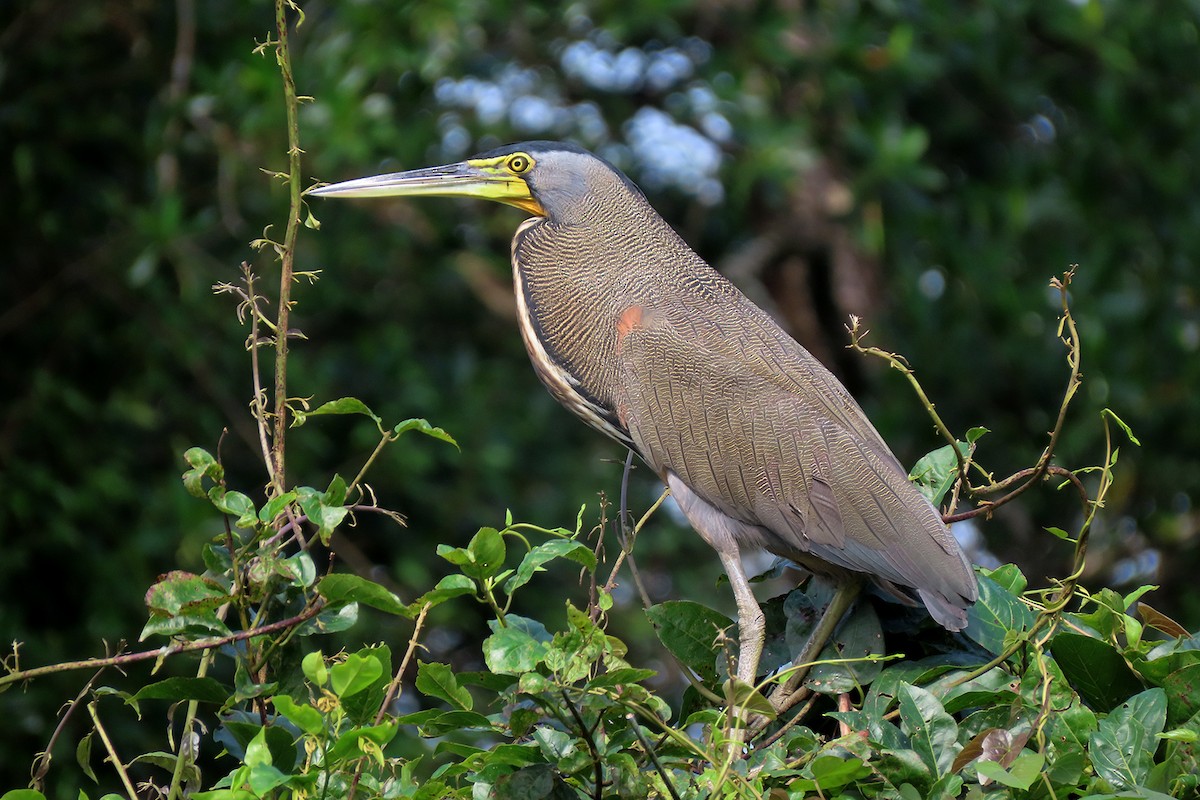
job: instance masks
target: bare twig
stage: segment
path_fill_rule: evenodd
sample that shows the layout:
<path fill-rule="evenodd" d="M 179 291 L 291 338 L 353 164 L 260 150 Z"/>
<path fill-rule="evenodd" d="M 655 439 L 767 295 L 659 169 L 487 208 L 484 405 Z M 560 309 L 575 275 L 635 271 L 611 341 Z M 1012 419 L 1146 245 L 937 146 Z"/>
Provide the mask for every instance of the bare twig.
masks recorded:
<path fill-rule="evenodd" d="M 116 753 L 115 748 L 99 718 L 96 708 L 96 701 L 92 701 L 88 706 L 88 711 L 92 718 L 94 726 L 108 754 L 108 759 L 117 772 L 126 790 L 129 800 L 137 800 L 137 795 L 124 765 Z"/>
<path fill-rule="evenodd" d="M 274 385 L 274 434 L 271 451 L 274 464 L 274 494 L 279 495 L 285 493 L 285 443 L 287 424 L 287 365 L 294 250 L 300 224 L 302 183 L 298 114 L 299 101 L 291 65 L 288 38 L 288 10 L 299 10 L 291 0 L 275 0 L 277 40 L 275 50 L 283 82 L 288 132 L 288 163 L 289 213 L 283 241 L 279 249 L 281 267 L 275 343 L 276 351 Z"/>
<path fill-rule="evenodd" d="M 308 607 L 298 615 L 254 629 L 241 631 L 227 636 L 209 638 L 166 646 L 153 650 L 102 658 L 94 658 L 71 662 L 64 662 L 26 670 L 14 670 L 0 677 L 0 688 L 13 683 L 30 680 L 57 673 L 91 668 L 118 667 L 149 660 L 161 660 L 181 653 L 208 650 L 282 630 L 298 625 L 318 615 L 325 607 L 325 601 L 317 596 Z"/>
<path fill-rule="evenodd" d="M 53 748 L 75 710 L 106 668 L 102 667 L 87 681 L 74 700 L 67 704 L 66 708 L 50 738 L 45 749 L 36 759 L 33 767 L 30 787 L 40 790 L 44 779 L 51 765 Z"/>

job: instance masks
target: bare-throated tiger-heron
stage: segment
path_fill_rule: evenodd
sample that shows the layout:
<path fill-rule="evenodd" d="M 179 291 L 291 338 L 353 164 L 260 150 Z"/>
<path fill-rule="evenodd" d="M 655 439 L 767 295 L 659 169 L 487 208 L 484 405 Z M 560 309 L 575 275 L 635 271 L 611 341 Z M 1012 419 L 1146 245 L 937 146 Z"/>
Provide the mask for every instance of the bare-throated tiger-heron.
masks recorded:
<path fill-rule="evenodd" d="M 690 524 L 718 554 L 730 580 L 739 611 L 740 650 L 736 677 L 753 684 L 763 645 L 764 619 L 740 563 L 739 546 L 760 547 L 834 579 L 847 590 L 833 620 L 835 625 L 864 575 L 893 595 L 914 605 L 918 597 L 938 623 L 950 630 L 962 630 L 978 591 L 971 565 L 934 508 L 916 488 L 854 399 L 836 378 L 765 313 L 692 250 L 616 167 L 576 146 L 554 142 L 527 142 L 496 149 L 459 163 L 353 180 L 313 190 L 309 194 L 345 197 L 447 196 L 480 198 L 508 204 L 534 215 L 518 227 L 510 253 L 521 333 L 536 372 L 555 398 L 589 425 L 635 451 L 667 485 Z"/>

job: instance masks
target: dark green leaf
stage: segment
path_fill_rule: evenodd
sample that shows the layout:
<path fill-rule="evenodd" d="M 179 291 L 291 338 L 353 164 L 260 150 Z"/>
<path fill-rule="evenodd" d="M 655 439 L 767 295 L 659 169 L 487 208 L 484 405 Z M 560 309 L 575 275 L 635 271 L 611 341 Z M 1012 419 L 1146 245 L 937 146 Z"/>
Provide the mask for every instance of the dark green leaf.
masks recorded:
<path fill-rule="evenodd" d="M 332 605 L 336 605 L 355 602 L 392 614 L 410 618 L 415 616 L 415 610 L 401 602 L 398 597 L 380 585 L 356 575 L 338 573 L 324 576 L 317 586 L 317 592 Z"/>
<path fill-rule="evenodd" d="M 234 691 L 213 678 L 177 677 L 150 684 L 140 689 L 132 698 L 138 702 L 151 699 L 176 701 L 189 700 L 218 704 L 224 704 Z"/>
<path fill-rule="evenodd" d="M 428 696 L 441 699 L 456 709 L 468 711 L 472 709 L 473 703 L 470 693 L 459 684 L 454 673 L 448 665 L 436 662 L 430 663 L 418 661 L 418 672 L 415 684 L 417 689 Z"/>
<path fill-rule="evenodd" d="M 422 736 L 434 737 L 458 730 L 491 730 L 493 726 L 488 718 L 474 711 L 444 711 L 437 709 L 428 709 L 396 718 L 397 723 L 407 725 L 416 725 Z"/>
<path fill-rule="evenodd" d="M 902 731 L 909 737 L 911 745 L 935 776 L 939 777 L 949 772 L 959 749 L 957 743 L 958 726 L 952 717 L 946 713 L 939 700 L 926 690 L 907 684 L 901 684 L 898 695 Z"/>
<path fill-rule="evenodd" d="M 464 573 L 473 578 L 480 579 L 492 576 L 502 567 L 506 553 L 506 548 L 503 537 L 496 529 L 486 527 L 480 529 L 471 540 L 466 549 L 471 558 L 469 565 L 464 565 Z"/>
<path fill-rule="evenodd" d="M 867 686 L 880 674 L 884 666 L 883 662 L 868 659 L 884 654 L 883 635 L 879 620 L 873 606 L 868 603 L 860 603 L 840 625 L 835 635 L 818 656 L 818 661 L 837 661 L 848 660 L 847 663 L 819 663 L 813 666 L 804 685 L 815 691 L 826 694 L 839 694 Z"/>
<path fill-rule="evenodd" d="M 94 782 L 99 783 L 90 763 L 92 737 L 94 734 L 94 730 L 89 732 L 81 738 L 76 747 L 76 762 L 84 773 Z M 5 797 L 10 796 L 6 794 Z"/>
<path fill-rule="evenodd" d="M 1162 682 L 1162 687 L 1166 693 L 1168 708 L 1168 720 L 1170 724 L 1176 725 L 1200 713 L 1200 663 L 1192 663 L 1166 676 Z"/>
<path fill-rule="evenodd" d="M 1166 697 L 1161 687 L 1144 691 L 1114 709 L 1099 723 L 1098 730 L 1089 736 L 1089 753 L 1097 774 L 1117 789 L 1135 789 L 1145 782 L 1153 762 L 1153 756 L 1158 745 L 1157 734 L 1161 732 L 1166 718 Z"/>
<path fill-rule="evenodd" d="M 986 575 L 978 575 L 979 599 L 968 611 L 968 626 L 964 633 L 990 653 L 998 653 L 1003 650 L 1006 636 L 1010 631 L 1025 631 L 1033 624 L 1034 615 L 1018 598 Z"/>
<path fill-rule="evenodd" d="M 1055 636 L 1050 643 L 1051 652 L 1070 684 L 1088 703 L 1091 707 L 1099 711 L 1109 711 L 1140 687 L 1140 683 L 1121 654 L 1117 652 L 1111 644 L 1086 635 L 1065 631 Z"/>
<path fill-rule="evenodd" d="M 657 672 L 651 669 L 621 668 L 604 673 L 594 678 L 587 684 L 591 687 L 602 687 L 617 686 L 627 684 L 635 684 L 655 676 Z"/>
<path fill-rule="evenodd" d="M 670 601 L 650 607 L 645 613 L 654 626 L 659 639 L 668 650 L 686 666 L 695 671 L 704 681 L 715 682 L 717 678 L 715 642 L 722 631 L 729 631 L 733 626 L 732 620 L 720 613 L 697 603 L 686 601 Z"/>

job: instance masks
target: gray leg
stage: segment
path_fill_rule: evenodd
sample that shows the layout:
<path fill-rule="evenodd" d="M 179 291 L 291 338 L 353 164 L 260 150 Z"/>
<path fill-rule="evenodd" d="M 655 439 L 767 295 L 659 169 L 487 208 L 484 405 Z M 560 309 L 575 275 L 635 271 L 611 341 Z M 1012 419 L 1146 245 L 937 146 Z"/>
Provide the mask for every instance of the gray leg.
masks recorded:
<path fill-rule="evenodd" d="M 764 646 L 765 632 L 765 617 L 751 589 L 742 566 L 739 552 L 717 552 L 729 578 L 738 609 L 739 639 L 739 652 L 736 668 L 736 675 L 741 681 L 754 685 L 759 661 Z"/>
<path fill-rule="evenodd" d="M 753 685 L 764 644 L 765 630 L 765 617 L 751 589 L 740 560 L 738 537 L 746 525 L 726 515 L 695 493 L 673 473 L 667 471 L 667 483 L 682 512 L 700 536 L 716 550 L 729 579 L 738 609 L 739 623 L 739 653 L 736 668 L 736 678 Z"/>

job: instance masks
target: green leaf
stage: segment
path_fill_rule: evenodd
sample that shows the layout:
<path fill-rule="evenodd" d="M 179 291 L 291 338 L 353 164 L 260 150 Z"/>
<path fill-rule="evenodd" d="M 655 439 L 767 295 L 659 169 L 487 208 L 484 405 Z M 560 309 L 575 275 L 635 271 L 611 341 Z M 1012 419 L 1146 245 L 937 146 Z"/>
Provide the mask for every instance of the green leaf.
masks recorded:
<path fill-rule="evenodd" d="M 30 789 L 17 789 L 8 791 L 0 796 L 0 800 L 47 800 L 41 792 Z"/>
<path fill-rule="evenodd" d="M 332 633 L 346 630 L 354 626 L 358 619 L 359 604 L 354 601 L 343 605 L 325 608 L 314 618 L 303 624 L 298 630 L 298 635 L 303 636 Z"/>
<path fill-rule="evenodd" d="M 909 478 L 916 483 L 917 487 L 935 507 L 939 505 L 958 477 L 958 460 L 953 447 L 946 445 L 927 454 L 916 462 L 909 474 Z M 970 444 L 960 441 L 955 444 L 964 458 L 970 455 Z"/>
<path fill-rule="evenodd" d="M 287 783 L 292 777 L 270 764 L 249 767 L 246 783 L 258 798 L 266 796 L 275 789 Z"/>
<path fill-rule="evenodd" d="M 1019 695 L 1015 690 L 1011 676 L 999 669 L 994 669 L 974 679 L 960 685 L 952 687 L 939 694 L 946 712 L 951 714 L 967 709 L 988 706 L 1008 705 L 1017 699 Z"/>
<path fill-rule="evenodd" d="M 216 580 L 177 570 L 166 574 L 146 592 L 145 602 L 150 611 L 150 618 L 142 632 L 140 641 L 153 634 L 172 635 L 195 630 L 218 635 L 229 635 L 229 630 L 216 614 L 218 608 L 230 599 L 228 593 Z"/>
<path fill-rule="evenodd" d="M 657 672 L 651 669 L 642 669 L 627 667 L 613 670 L 597 676 L 587 683 L 589 687 L 594 688 L 617 686 L 629 684 L 636 684 L 655 676 Z"/>
<path fill-rule="evenodd" d="M 252 767 L 272 764 L 272 758 L 271 753 L 266 741 L 266 729 L 264 726 L 259 732 L 251 741 L 248 745 L 243 760 L 246 765 Z"/>
<path fill-rule="evenodd" d="M 398 597 L 379 584 L 355 575 L 339 573 L 325 576 L 317 585 L 317 592 L 332 605 L 337 605 L 355 602 L 392 614 L 409 618 L 415 617 L 416 610 L 400 601 Z"/>
<path fill-rule="evenodd" d="M 1115 707 L 1140 687 L 1140 683 L 1122 655 L 1109 643 L 1093 637 L 1068 631 L 1057 633 L 1050 643 L 1050 651 L 1070 684 L 1094 710 L 1106 712 Z"/>
<path fill-rule="evenodd" d="M 476 591 L 476 584 L 472 579 L 462 574 L 452 574 L 442 578 L 434 588 L 413 602 L 412 607 L 419 608 L 427 604 L 435 606 L 453 598 L 464 595 L 473 595 Z"/>
<path fill-rule="evenodd" d="M 271 699 L 277 711 L 294 724 L 302 731 L 312 736 L 320 736 L 325 730 L 324 718 L 319 710 L 306 703 L 298 703 L 288 695 L 276 695 Z"/>
<path fill-rule="evenodd" d="M 871 776 L 872 772 L 871 768 L 860 759 L 856 757 L 845 758 L 831 755 L 823 755 L 816 758 L 811 764 L 809 769 L 817 786 L 813 787 L 824 793 L 834 792 L 859 780 Z"/>
<path fill-rule="evenodd" d="M 1115 412 L 1108 408 L 1104 408 L 1100 414 L 1114 421 L 1118 426 L 1126 435 L 1131 442 L 1140 447 L 1141 443 L 1133 433 L 1129 425 L 1122 420 Z"/>
<path fill-rule="evenodd" d="M 1096 714 L 1076 697 L 1066 709 L 1051 715 L 1049 722 L 1047 740 L 1054 755 L 1053 762 L 1066 754 L 1077 753 L 1082 756 L 1087 747 L 1089 735 L 1098 729 Z"/>
<path fill-rule="evenodd" d="M 496 631 L 483 642 L 483 650 L 485 661 L 490 671 L 501 674 L 516 675 L 532 671 L 545 657 L 548 648 L 546 643 L 539 641 L 524 630 L 509 626 Z"/>
<path fill-rule="evenodd" d="M 464 573 L 471 577 L 481 579 L 494 575 L 503 565 L 506 554 L 506 548 L 503 536 L 494 528 L 486 527 L 480 529 L 471 540 L 466 549 L 470 557 L 470 570 L 464 568 Z"/>
<path fill-rule="evenodd" d="M 1105 718 L 1100 721 L 1098 730 L 1089 736 L 1089 751 L 1096 774 L 1118 789 L 1134 789 L 1144 784 L 1153 763 L 1153 756 L 1158 744 L 1157 735 L 1162 732 L 1166 717 L 1166 696 L 1162 688 L 1153 688 L 1140 693 L 1116 708 Z"/>
<path fill-rule="evenodd" d="M 969 429 L 966 434 L 966 439 L 967 443 L 972 444 L 976 442 L 984 435 L 990 432 L 989 428 L 978 426 Z"/>
<path fill-rule="evenodd" d="M 91 749 L 93 730 L 84 735 L 76 746 L 76 762 L 84 773 L 94 782 L 99 782 L 90 763 Z"/>
<path fill-rule="evenodd" d="M 729 631 L 733 626 L 732 620 L 716 611 L 700 604 L 689 601 L 669 601 L 651 607 L 645 612 L 663 645 L 683 664 L 694 671 L 706 682 L 715 682 L 717 678 L 715 642 L 721 631 Z"/>
<path fill-rule="evenodd" d="M 290 491 L 283 494 L 271 498 L 259 511 L 259 521 L 265 524 L 271 523 L 278 515 L 282 513 L 288 505 L 297 499 L 297 493 L 294 491 Z"/>
<path fill-rule="evenodd" d="M 133 695 L 132 700 L 137 701 L 152 700 L 188 701 L 192 700 L 223 705 L 234 691 L 230 688 L 225 686 L 213 678 L 179 677 L 164 680 L 145 686 Z"/>
<path fill-rule="evenodd" d="M 199 447 L 193 447 L 184 452 L 184 458 L 192 468 L 183 474 L 182 479 L 186 490 L 194 497 L 202 499 L 207 498 L 207 493 L 203 486 L 203 479 L 207 477 L 215 482 L 219 482 L 223 477 L 223 469 L 211 454 Z"/>
<path fill-rule="evenodd" d="M 253 528 L 258 522 L 258 513 L 252 500 L 245 494 L 234 491 L 227 491 L 219 486 L 213 486 L 208 495 L 210 500 L 217 509 L 226 514 L 236 517 L 235 524 L 237 528 Z"/>
<path fill-rule="evenodd" d="M 722 683 L 723 694 L 727 705 L 749 715 L 759 715 L 769 720 L 775 719 L 777 713 L 770 701 L 753 686 L 737 678 L 730 678 Z"/>
<path fill-rule="evenodd" d="M 460 449 L 455 439 L 440 427 L 434 427 L 426 419 L 409 419 L 395 425 L 390 434 L 394 439 L 409 431 L 415 431 L 448 443 Z"/>
<path fill-rule="evenodd" d="M 860 603 L 840 625 L 835 635 L 818 655 L 818 661 L 851 660 L 847 663 L 818 663 L 812 667 L 804 685 L 815 691 L 825 694 L 838 694 L 851 691 L 870 684 L 882 671 L 884 663 L 870 658 L 884 655 L 882 628 L 873 606 L 869 603 Z M 792 621 L 789 617 L 788 630 L 791 634 Z M 799 654 L 800 648 L 792 651 Z"/>
<path fill-rule="evenodd" d="M 342 698 L 342 706 L 349 721 L 357 725 L 373 724 L 379 708 L 389 687 L 393 674 L 390 648 L 383 644 L 361 648 L 356 655 L 361 658 L 376 662 L 379 666 L 376 679 L 363 690 Z"/>
<path fill-rule="evenodd" d="M 302 660 L 302 671 L 306 678 L 315 686 L 319 688 L 324 686 L 328 679 L 328 670 L 324 658 L 323 653 L 319 651 L 307 653 Z"/>
<path fill-rule="evenodd" d="M 486 527 L 478 530 L 466 548 L 455 548 L 444 545 L 438 545 L 436 552 L 441 557 L 460 568 L 463 574 L 473 579 L 481 581 L 496 574 L 502 568 L 506 552 L 503 536 L 494 528 Z"/>
<path fill-rule="evenodd" d="M 310 486 L 299 487 L 296 491 L 299 503 L 308 520 L 318 528 L 318 534 L 324 544 L 328 544 L 331 534 L 344 520 L 350 510 L 345 504 L 347 489 L 344 479 L 335 474 L 325 492 L 319 492 Z"/>
<path fill-rule="evenodd" d="M 368 688 L 372 684 L 383 674 L 383 665 L 373 654 L 363 655 L 356 653 L 348 656 L 344 662 L 333 665 L 330 669 L 330 681 L 333 692 L 340 697 L 349 697 Z"/>
<path fill-rule="evenodd" d="M 292 409 L 293 422 L 292 427 L 298 427 L 304 424 L 309 417 L 329 415 L 347 415 L 354 414 L 366 416 L 375 422 L 381 433 L 383 432 L 382 419 L 377 415 L 359 399 L 352 397 L 344 397 L 339 399 L 326 402 L 311 411 L 306 411 L 299 409 Z"/>
<path fill-rule="evenodd" d="M 276 572 L 288 579 L 292 586 L 305 588 L 310 587 L 316 580 L 316 568 L 311 556 L 307 551 L 301 551 L 292 556 L 282 560 Z"/>
<path fill-rule="evenodd" d="M 456 709 L 470 711 L 474 702 L 469 692 L 459 684 L 454 673 L 448 665 L 436 662 L 430 663 L 418 661 L 418 672 L 415 684 L 418 690 L 428 696 L 441 699 Z"/>
<path fill-rule="evenodd" d="M 957 743 L 958 727 L 953 718 L 945 712 L 940 702 L 932 693 L 903 682 L 899 687 L 898 698 L 902 731 L 908 736 L 912 747 L 935 776 L 940 777 L 949 772 L 959 749 Z"/>
<path fill-rule="evenodd" d="M 474 711 L 443 711 L 439 709 L 428 709 L 399 717 L 395 721 L 400 724 L 415 725 L 423 737 L 438 737 L 454 731 L 467 730 L 490 730 L 494 727 L 488 718 Z"/>
<path fill-rule="evenodd" d="M 596 559 L 591 549 L 581 542 L 568 539 L 553 539 L 532 548 L 525 556 L 514 574 L 505 584 L 504 591 L 510 595 L 517 589 L 527 583 L 536 572 L 543 571 L 543 564 L 558 558 L 566 558 L 582 565 L 591 570 L 595 569 Z"/>
<path fill-rule="evenodd" d="M 1030 751 L 1023 751 L 1007 770 L 995 761 L 981 760 L 975 763 L 978 774 L 1006 786 L 1023 790 L 1028 790 L 1040 777 L 1045 760 L 1042 754 Z"/>
<path fill-rule="evenodd" d="M 1075 540 L 1069 533 L 1061 528 L 1054 526 L 1046 526 L 1042 529 L 1058 538 L 1070 542 L 1074 542 Z"/>
<path fill-rule="evenodd" d="M 1021 595 L 1028 586 L 1028 580 L 1017 565 L 1009 563 L 1004 564 L 993 570 L 983 572 L 995 583 L 1013 595 Z"/>
<path fill-rule="evenodd" d="M 980 574 L 978 578 L 979 599 L 968 611 L 968 626 L 964 632 L 968 637 L 993 654 L 1003 651 L 1006 637 L 1010 631 L 1024 631 L 1033 625 L 1034 614 L 1014 595 L 988 576 Z"/>

